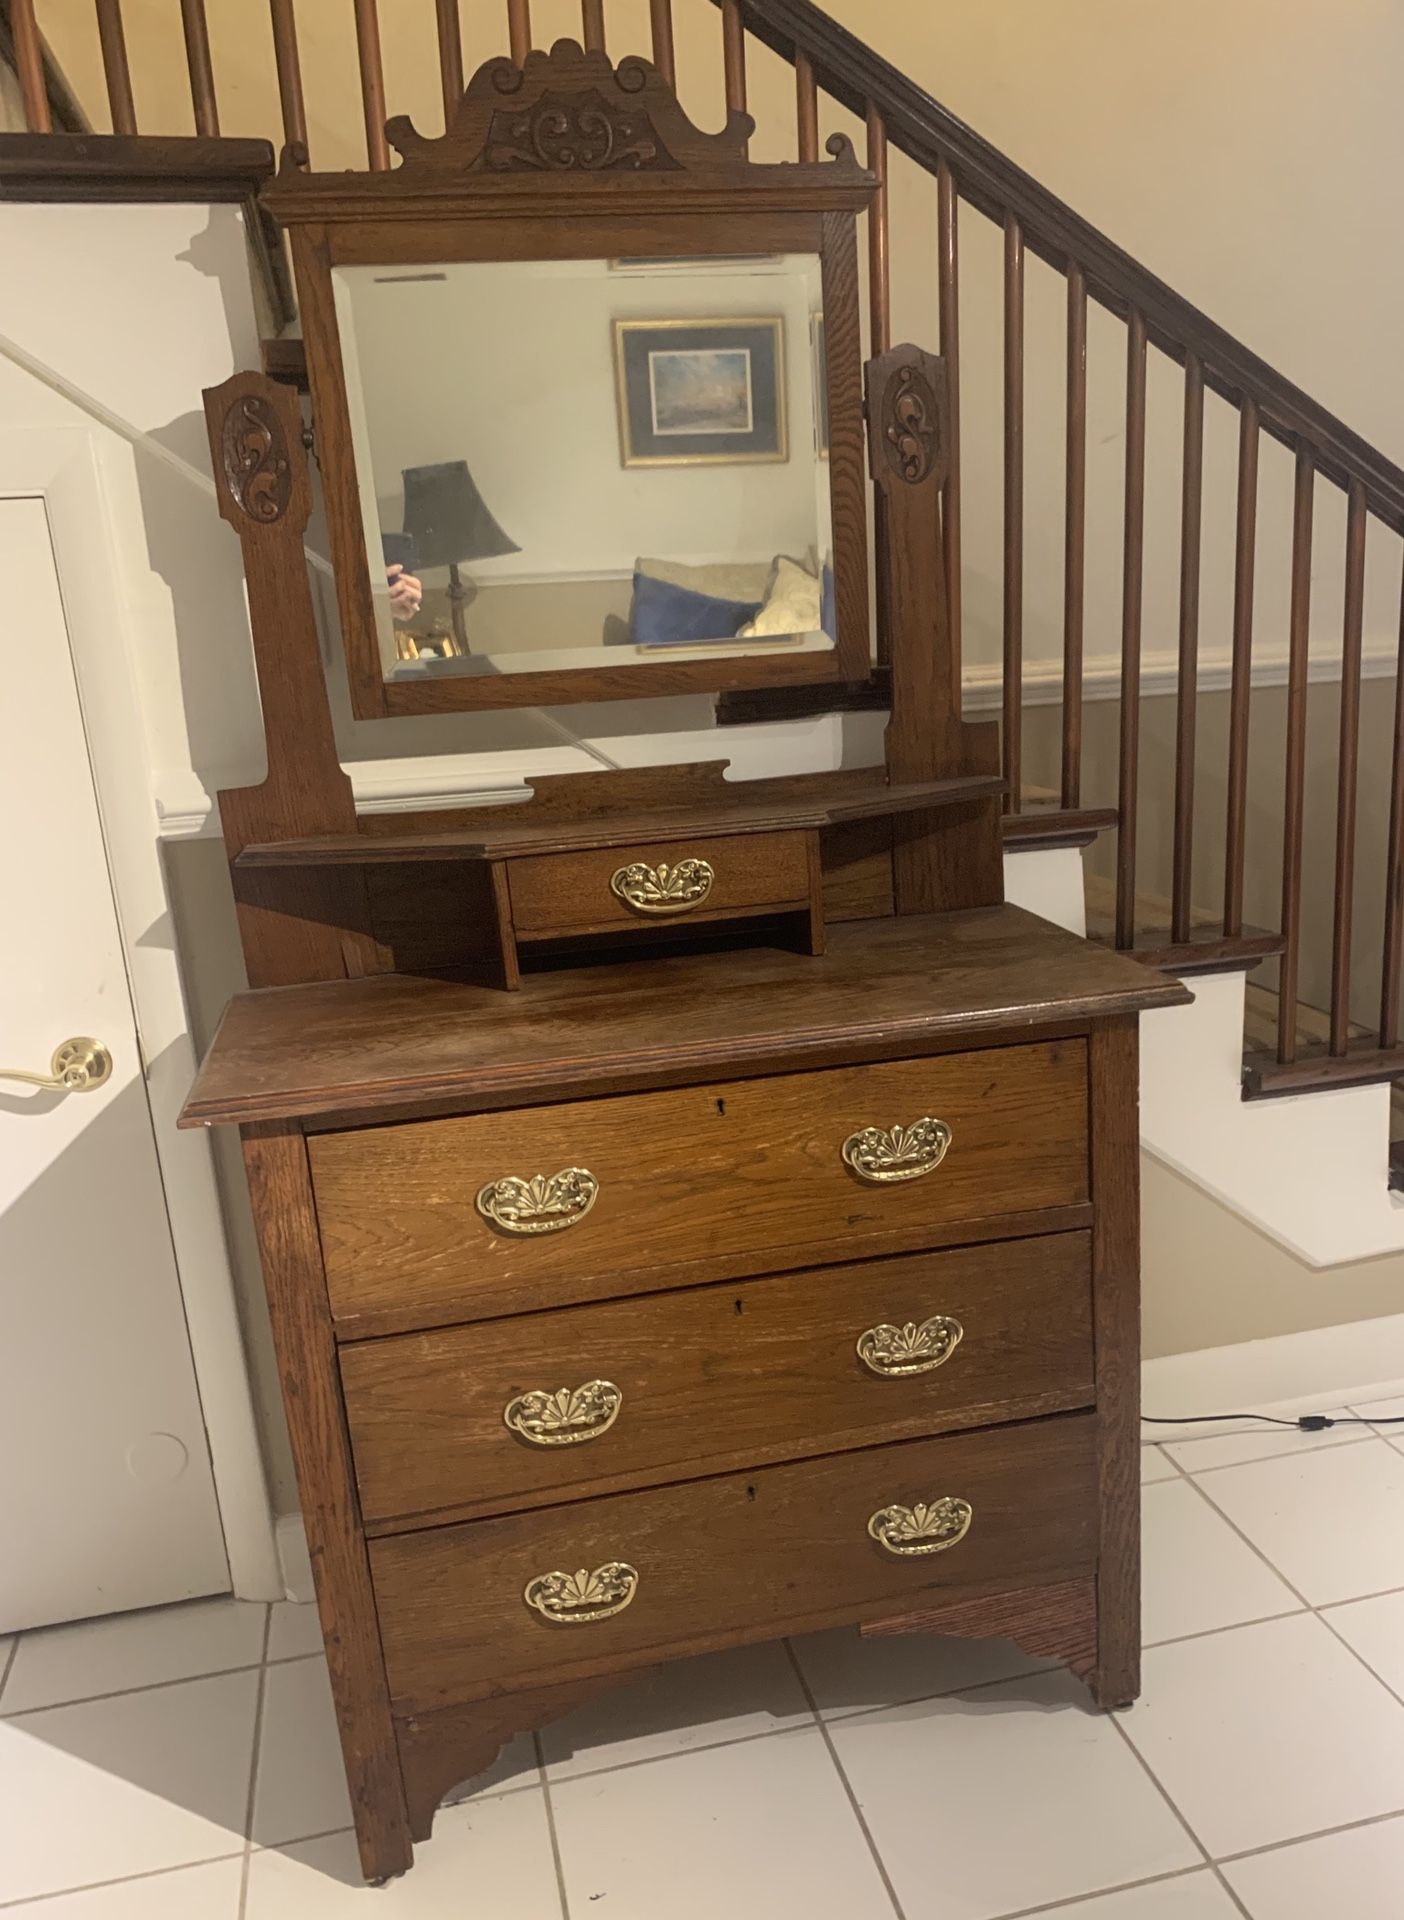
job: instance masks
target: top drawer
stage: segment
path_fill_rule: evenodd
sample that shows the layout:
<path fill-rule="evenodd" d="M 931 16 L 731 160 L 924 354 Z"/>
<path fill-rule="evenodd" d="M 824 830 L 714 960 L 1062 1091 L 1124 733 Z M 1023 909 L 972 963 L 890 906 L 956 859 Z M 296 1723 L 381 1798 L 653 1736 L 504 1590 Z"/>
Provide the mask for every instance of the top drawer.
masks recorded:
<path fill-rule="evenodd" d="M 1086 1056 L 1081 1040 L 1053 1042 L 314 1136 L 309 1149 L 333 1312 L 348 1335 L 496 1315 L 840 1258 L 907 1245 L 980 1221 L 980 1233 L 998 1234 L 1007 1215 L 1085 1204 L 1088 1197 Z"/>

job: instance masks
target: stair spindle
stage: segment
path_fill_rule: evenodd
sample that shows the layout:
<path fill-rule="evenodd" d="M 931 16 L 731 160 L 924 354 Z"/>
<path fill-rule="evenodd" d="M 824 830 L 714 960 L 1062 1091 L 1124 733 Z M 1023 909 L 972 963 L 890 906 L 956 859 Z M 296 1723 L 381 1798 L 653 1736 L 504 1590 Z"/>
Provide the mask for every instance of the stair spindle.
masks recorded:
<path fill-rule="evenodd" d="M 1293 519 L 1285 771 L 1281 929 L 1285 944 L 1279 968 L 1277 1057 L 1280 1064 L 1289 1065 L 1296 1059 L 1299 963 L 1311 563 L 1315 471 L 1311 449 L 1300 443 L 1297 448 Z"/>
<path fill-rule="evenodd" d="M 582 0 L 583 43 L 586 49 L 603 52 L 605 48 L 605 25 L 603 0 Z"/>
<path fill-rule="evenodd" d="M 808 56 L 797 51 L 795 61 L 797 105 L 798 157 L 801 162 L 817 162 L 819 157 L 818 89 L 814 68 Z"/>
<path fill-rule="evenodd" d="M 34 0 L 10 0 L 10 21 L 16 69 L 18 75 L 27 130 L 47 134 L 52 128 L 42 46 L 34 11 Z"/>
<path fill-rule="evenodd" d="M 1394 1048 L 1399 1042 L 1401 985 L 1404 980 L 1404 585 L 1402 581 L 1396 673 L 1395 705 L 1384 919 L 1384 945 L 1379 1032 L 1379 1043 L 1382 1050 Z"/>
<path fill-rule="evenodd" d="M 1227 939 L 1242 935 L 1245 861 L 1246 813 L 1253 624 L 1260 423 L 1256 403 L 1245 398 L 1240 415 L 1236 535 L 1227 782 L 1224 930 Z"/>
<path fill-rule="evenodd" d="M 943 499 L 942 530 L 949 617 L 949 642 L 954 683 L 960 685 L 962 621 L 959 292 L 958 243 L 958 201 L 954 178 L 948 163 L 940 161 L 937 169 L 938 237 L 939 349 L 948 371 L 949 464 Z"/>
<path fill-rule="evenodd" d="M 1061 807 L 1070 811 L 1081 806 L 1081 768 L 1083 721 L 1083 668 L 1085 611 L 1087 360 L 1087 297 L 1084 271 L 1075 263 L 1069 266 L 1067 279 L 1065 483 L 1063 700 L 1062 713 Z"/>
<path fill-rule="evenodd" d="M 722 12 L 725 97 L 728 111 L 745 111 L 747 107 L 747 91 L 745 53 L 745 32 L 740 0 L 723 0 Z"/>
<path fill-rule="evenodd" d="M 650 0 L 650 14 L 653 62 L 669 85 L 676 86 L 675 50 L 671 0 Z"/>
<path fill-rule="evenodd" d="M 1191 911 L 1201 557 L 1204 378 L 1202 363 L 1192 352 L 1186 356 L 1182 477 L 1181 543 L 1171 934 L 1173 944 L 1187 944 L 1191 937 Z"/>
<path fill-rule="evenodd" d="M 1362 484 L 1353 480 L 1348 491 L 1348 503 L 1340 699 L 1332 977 L 1329 1025 L 1329 1051 L 1335 1058 L 1346 1054 L 1350 1027 L 1350 979 L 1358 778 L 1364 580 L 1366 549 L 1366 497 Z"/>
<path fill-rule="evenodd" d="M 382 58 L 376 0 L 354 0 L 356 36 L 369 167 L 374 171 L 388 170 L 390 165 L 389 147 L 385 131 L 386 110 Z"/>
<path fill-rule="evenodd" d="M 891 348 L 890 271 L 887 180 L 888 135 L 885 122 L 876 108 L 869 106 L 866 116 L 867 164 L 878 183 L 868 211 L 869 318 L 871 355 L 876 356 Z M 876 657 L 880 663 L 889 663 L 891 656 L 888 593 L 888 502 L 881 488 L 874 495 L 874 557 L 876 576 Z"/>
<path fill-rule="evenodd" d="M 214 138 L 219 137 L 219 124 L 213 74 L 205 0 L 181 0 L 181 12 L 196 131 L 199 137 Z"/>
<path fill-rule="evenodd" d="M 532 45 L 529 5 L 529 0 L 507 0 L 510 59 L 520 68 L 524 64 Z"/>
<path fill-rule="evenodd" d="M 1147 340 L 1145 317 L 1134 308 L 1128 318 L 1128 339 L 1122 617 L 1121 700 L 1118 785 L 1117 892 L 1115 910 L 1115 945 L 1127 950 L 1134 945 L 1138 799 L 1139 713 L 1142 623 L 1145 475 Z"/>
<path fill-rule="evenodd" d="M 97 22 L 113 133 L 130 136 L 138 133 L 120 0 L 96 0 Z"/>
<path fill-rule="evenodd" d="M 435 0 L 438 44 L 446 129 L 452 123 L 464 91 L 464 75 L 461 34 L 457 0 Z"/>
<path fill-rule="evenodd" d="M 270 0 L 270 6 L 277 76 L 285 141 L 306 149 L 308 136 L 293 5 L 293 0 Z"/>
<path fill-rule="evenodd" d="M 1002 727 L 1003 772 L 1006 783 L 1004 810 L 1012 815 L 1021 812 L 1024 496 L 1024 247 L 1020 223 L 1010 214 L 1004 223 L 1003 554 L 1003 648 Z"/>

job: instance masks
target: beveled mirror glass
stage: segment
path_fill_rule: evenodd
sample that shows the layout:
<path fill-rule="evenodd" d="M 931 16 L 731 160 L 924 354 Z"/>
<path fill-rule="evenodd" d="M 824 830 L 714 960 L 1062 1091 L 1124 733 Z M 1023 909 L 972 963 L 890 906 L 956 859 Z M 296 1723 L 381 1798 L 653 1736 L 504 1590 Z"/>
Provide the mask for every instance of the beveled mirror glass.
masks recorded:
<path fill-rule="evenodd" d="M 821 264 L 817 253 L 669 258 L 545 259 L 335 267 L 331 273 L 382 676 L 392 683 L 735 658 L 834 653 L 836 628 Z"/>

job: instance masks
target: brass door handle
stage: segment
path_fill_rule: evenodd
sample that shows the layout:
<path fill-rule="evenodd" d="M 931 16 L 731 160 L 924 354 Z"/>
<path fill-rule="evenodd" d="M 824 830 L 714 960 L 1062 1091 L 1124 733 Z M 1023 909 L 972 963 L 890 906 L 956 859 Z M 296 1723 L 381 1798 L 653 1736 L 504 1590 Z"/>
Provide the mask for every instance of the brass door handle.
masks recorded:
<path fill-rule="evenodd" d="M 637 1591 L 639 1576 L 635 1568 L 625 1562 L 611 1562 L 594 1570 L 581 1569 L 573 1573 L 555 1571 L 534 1577 L 525 1587 L 523 1597 L 526 1604 L 549 1621 L 558 1624 L 591 1624 L 619 1614 L 630 1605 Z"/>
<path fill-rule="evenodd" d="M 65 1040 L 53 1053 L 48 1075 L 16 1069 L 0 1069 L 0 1080 L 11 1080 L 48 1090 L 77 1093 L 97 1090 L 111 1077 L 113 1066 L 112 1054 L 101 1042 L 80 1036 Z"/>
<path fill-rule="evenodd" d="M 841 1145 L 841 1158 L 857 1177 L 869 1183 L 886 1184 L 914 1180 L 932 1172 L 943 1160 L 953 1139 L 952 1129 L 942 1121 L 928 1116 L 918 1119 L 907 1126 L 895 1125 L 888 1129 L 869 1126 L 849 1136 Z"/>
<path fill-rule="evenodd" d="M 895 1504 L 878 1511 L 869 1518 L 867 1529 L 869 1535 L 888 1552 L 899 1558 L 939 1553 L 955 1546 L 966 1536 L 973 1518 L 973 1507 L 964 1499 L 948 1496 L 910 1506 Z"/>
<path fill-rule="evenodd" d="M 598 1438 L 612 1426 L 622 1406 L 623 1392 L 611 1382 L 595 1379 L 575 1389 L 535 1390 L 513 1398 L 503 1410 L 503 1423 L 525 1441 L 538 1446 L 553 1447 L 579 1444 Z"/>
<path fill-rule="evenodd" d="M 548 1177 L 539 1173 L 529 1178 L 506 1176 L 482 1186 L 475 1199 L 478 1213 L 505 1234 L 532 1235 L 558 1232 L 577 1224 L 592 1209 L 599 1192 L 599 1182 L 588 1169 L 571 1167 Z"/>
<path fill-rule="evenodd" d="M 856 1348 L 859 1358 L 872 1373 L 885 1378 L 897 1378 L 933 1371 L 948 1361 L 965 1335 L 960 1321 L 950 1316 L 936 1315 L 920 1323 L 908 1322 L 900 1326 L 884 1323 L 867 1330 L 859 1337 Z"/>

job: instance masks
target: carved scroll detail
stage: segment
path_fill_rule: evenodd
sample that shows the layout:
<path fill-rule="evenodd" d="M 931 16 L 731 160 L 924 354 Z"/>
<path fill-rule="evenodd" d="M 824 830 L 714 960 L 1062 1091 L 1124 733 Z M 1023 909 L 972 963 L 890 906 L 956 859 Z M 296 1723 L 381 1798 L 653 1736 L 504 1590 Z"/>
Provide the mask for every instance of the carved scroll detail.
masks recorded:
<path fill-rule="evenodd" d="M 893 469 L 909 484 L 918 485 L 930 475 L 940 451 L 940 408 L 935 394 L 924 375 L 910 365 L 900 368 L 885 393 L 882 441 Z"/>
<path fill-rule="evenodd" d="M 612 104 L 595 88 L 575 97 L 554 92 L 546 94 L 527 112 L 499 111 L 493 115 L 480 165 L 487 171 L 671 171 L 679 166 L 661 140 L 646 110 Z"/>
<path fill-rule="evenodd" d="M 247 393 L 234 401 L 224 417 L 221 439 L 221 453 L 224 476 L 231 498 L 249 518 L 261 524 L 275 524 L 287 510 L 291 491 L 291 472 L 281 423 L 263 399 Z"/>

